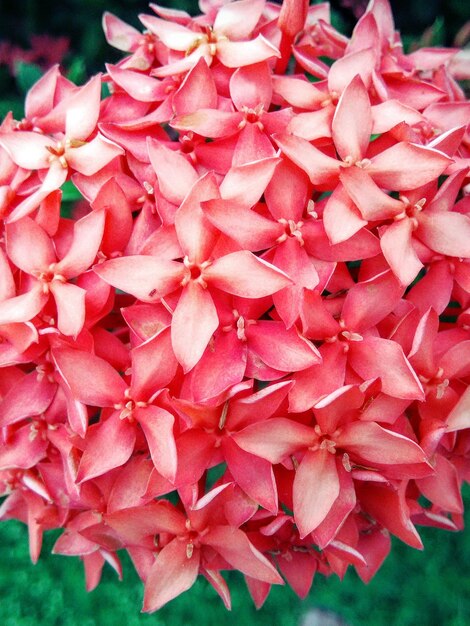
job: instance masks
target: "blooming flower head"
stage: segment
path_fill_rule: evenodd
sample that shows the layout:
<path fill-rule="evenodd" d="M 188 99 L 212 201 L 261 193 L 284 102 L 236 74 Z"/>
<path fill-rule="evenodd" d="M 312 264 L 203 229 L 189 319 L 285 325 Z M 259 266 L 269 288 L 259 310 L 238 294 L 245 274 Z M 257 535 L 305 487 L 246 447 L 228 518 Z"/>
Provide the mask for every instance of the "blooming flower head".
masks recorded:
<path fill-rule="evenodd" d="M 470 178 L 469 103 L 455 77 L 462 75 L 462 59 L 453 48 L 404 53 L 387 0 L 372 0 L 349 39 L 331 26 L 329 5 L 286 0 L 281 7 L 261 0 L 200 0 L 201 16 L 151 4 L 152 14 L 140 15 L 144 33 L 108 13 L 102 18 L 107 41 L 127 56 L 77 88 L 53 66 L 28 93 L 23 121 L 8 115 L 0 127 L 0 454 L 1 516 L 28 522 L 32 561 L 38 559 L 44 530 L 63 529 L 53 551 L 83 558 L 88 590 L 97 586 L 105 560 L 122 576 L 118 550 L 127 550 L 145 586 L 143 611 L 155 611 L 205 577 L 230 609 L 225 570 L 242 571 L 257 607 L 261 606 L 273 584 L 289 583 L 299 596 L 306 597 L 316 572 L 344 574 L 351 565 L 367 583 L 390 551 L 390 534 L 420 549 L 419 523 L 456 531 L 462 525 L 461 483 L 469 479 L 470 289 Z"/>

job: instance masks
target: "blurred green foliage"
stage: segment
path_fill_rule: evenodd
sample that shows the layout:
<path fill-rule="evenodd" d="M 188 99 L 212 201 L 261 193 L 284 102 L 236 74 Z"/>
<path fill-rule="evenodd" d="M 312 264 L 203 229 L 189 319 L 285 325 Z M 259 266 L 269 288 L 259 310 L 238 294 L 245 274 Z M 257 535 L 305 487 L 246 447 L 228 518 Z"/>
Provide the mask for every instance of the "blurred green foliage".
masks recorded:
<path fill-rule="evenodd" d="M 34 566 L 29 562 L 26 528 L 17 521 L 0 523 L 1 558 L 0 573 L 0 625 L 5 626 L 153 626 L 209 626 L 251 624 L 271 626 L 297 626 L 302 616 L 312 607 L 328 608 L 340 615 L 352 626 L 468 626 L 470 619 L 470 533 L 450 533 L 430 528 L 419 529 L 425 545 L 424 553 L 414 550 L 398 541 L 394 541 L 392 551 L 382 568 L 369 585 L 365 586 L 351 570 L 342 582 L 333 575 L 329 580 L 317 575 L 308 598 L 302 603 L 288 587 L 274 587 L 262 610 L 256 611 L 240 575 L 230 572 L 227 576 L 232 591 L 233 609 L 228 614 L 217 596 L 205 580 L 199 580 L 193 588 L 153 615 L 140 614 L 143 588 L 128 558 L 124 556 L 124 582 L 118 582 L 115 573 L 106 565 L 100 586 L 89 594 L 85 592 L 82 566 L 78 559 L 48 554 L 58 533 L 47 533 L 41 560 Z M 464 490 L 466 505 L 470 509 L 470 490 L 467 486 Z"/>

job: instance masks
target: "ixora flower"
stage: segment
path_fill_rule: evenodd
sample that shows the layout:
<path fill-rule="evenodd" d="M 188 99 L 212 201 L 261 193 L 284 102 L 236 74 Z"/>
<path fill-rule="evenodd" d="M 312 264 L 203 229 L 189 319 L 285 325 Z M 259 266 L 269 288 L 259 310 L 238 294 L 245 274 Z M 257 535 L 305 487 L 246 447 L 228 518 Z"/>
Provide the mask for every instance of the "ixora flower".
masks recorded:
<path fill-rule="evenodd" d="M 330 25 L 329 5 L 287 0 L 280 6 L 261 0 L 201 0 L 199 17 L 150 4 L 153 14 L 140 16 L 143 34 L 107 12 L 102 23 L 109 43 L 127 55 L 79 88 L 53 67 L 29 90 L 23 121 L 7 115 L 0 127 L 0 465 L 1 519 L 16 518 L 28 524 L 32 561 L 40 556 L 43 531 L 63 528 L 53 551 L 83 559 L 88 590 L 98 585 L 105 561 L 122 575 L 118 549 L 128 552 L 145 586 L 144 611 L 155 611 L 204 577 L 230 609 L 230 594 L 223 570 L 242 572 L 257 608 L 263 604 L 272 585 L 287 582 L 300 597 L 308 595 L 315 573 L 343 575 L 350 565 L 367 583 L 390 551 L 390 534 L 421 550 L 418 524 L 456 531 L 462 527 L 461 483 L 470 480 L 470 104 L 456 78 L 470 73 L 457 49 L 404 52 L 387 0 L 371 0 L 349 39 Z M 81 200 L 70 208 L 69 189 Z"/>

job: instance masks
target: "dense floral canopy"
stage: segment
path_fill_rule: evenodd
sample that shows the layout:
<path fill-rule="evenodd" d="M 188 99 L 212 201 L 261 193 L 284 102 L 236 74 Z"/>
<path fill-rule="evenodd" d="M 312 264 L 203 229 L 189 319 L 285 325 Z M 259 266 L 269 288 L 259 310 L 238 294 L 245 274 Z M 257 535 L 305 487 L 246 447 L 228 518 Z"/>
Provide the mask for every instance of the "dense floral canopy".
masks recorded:
<path fill-rule="evenodd" d="M 27 94 L 24 120 L 7 116 L 0 127 L 0 451 L 1 519 L 18 518 L 29 525 L 31 559 L 38 559 L 44 530 L 64 528 L 53 551 L 83 559 L 88 590 L 97 586 L 105 560 L 121 573 L 118 550 L 126 548 L 145 586 L 144 611 L 153 611 L 191 587 L 199 574 L 206 577 L 230 609 L 230 594 L 221 570 L 241 570 L 256 605 L 261 607 L 272 585 L 287 582 L 301 598 L 308 593 L 315 573 L 343 575 L 350 564 L 367 583 L 390 550 L 390 533 L 417 549 L 422 547 L 416 523 L 455 531 L 462 527 L 461 483 L 470 479 L 470 105 L 453 74 L 470 77 L 470 69 L 456 49 L 428 48 L 405 55 L 386 0 L 372 0 L 349 39 L 330 25 L 329 5 L 287 0 L 281 6 L 262 0 L 201 0 L 199 17 L 151 4 L 151 14 L 141 15 L 143 34 L 110 13 L 102 19 L 107 41 L 125 54 L 120 62 L 78 88 L 52 66 Z M 69 185 L 83 197 L 67 215 L 62 196 Z"/>

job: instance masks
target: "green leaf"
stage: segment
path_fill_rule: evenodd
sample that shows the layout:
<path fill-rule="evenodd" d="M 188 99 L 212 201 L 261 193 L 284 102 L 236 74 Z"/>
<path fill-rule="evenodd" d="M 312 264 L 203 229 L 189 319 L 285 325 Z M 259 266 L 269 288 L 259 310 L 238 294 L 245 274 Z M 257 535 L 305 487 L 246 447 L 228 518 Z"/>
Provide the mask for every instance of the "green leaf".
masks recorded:
<path fill-rule="evenodd" d="M 327 65 L 329 67 L 331 67 L 335 61 L 335 59 L 325 56 L 319 56 L 318 59 L 320 61 Z"/>
<path fill-rule="evenodd" d="M 43 72 L 40 67 L 32 63 L 18 62 L 15 67 L 16 78 L 19 89 L 21 90 L 23 94 L 26 94 L 33 85 L 40 79 L 43 74 Z"/>
<path fill-rule="evenodd" d="M 75 186 L 71 181 L 67 181 L 61 186 L 62 194 L 62 202 L 74 202 L 82 199 L 83 197 L 79 190 Z"/>
<path fill-rule="evenodd" d="M 350 34 L 351 29 L 348 25 L 346 21 L 339 12 L 333 9 L 331 12 L 331 23 L 333 27 L 341 33 L 346 34 Z"/>
<path fill-rule="evenodd" d="M 67 78 L 74 83 L 78 85 L 84 83 L 87 77 L 86 70 L 85 59 L 81 56 L 75 56 L 69 65 L 69 68 L 67 72 Z"/>
<path fill-rule="evenodd" d="M 226 463 L 221 463 L 211 468 L 207 471 L 206 482 L 206 490 L 212 489 L 217 481 L 222 477 L 225 472 L 227 467 Z"/>
<path fill-rule="evenodd" d="M 435 20 L 431 28 L 432 36 L 431 42 L 431 46 L 441 46 L 445 45 L 445 36 L 446 38 L 444 18 L 442 16 L 438 16 Z"/>
<path fill-rule="evenodd" d="M 108 83 L 102 82 L 101 87 L 101 99 L 103 100 L 111 95 L 111 91 L 110 91 Z"/>
<path fill-rule="evenodd" d="M 319 78 L 308 73 L 306 73 L 306 76 L 309 81 L 309 82 L 313 83 L 321 81 L 320 80 Z"/>
<path fill-rule="evenodd" d="M 24 117 L 24 113 L 23 102 L 18 98 L 11 98 L 9 99 L 5 98 L 0 101 L 0 122 L 12 110 L 13 117 L 18 120 Z"/>

